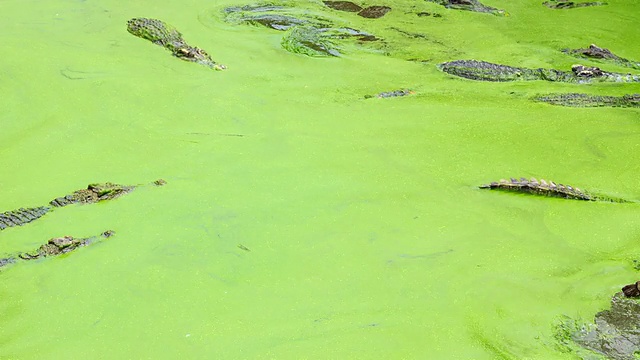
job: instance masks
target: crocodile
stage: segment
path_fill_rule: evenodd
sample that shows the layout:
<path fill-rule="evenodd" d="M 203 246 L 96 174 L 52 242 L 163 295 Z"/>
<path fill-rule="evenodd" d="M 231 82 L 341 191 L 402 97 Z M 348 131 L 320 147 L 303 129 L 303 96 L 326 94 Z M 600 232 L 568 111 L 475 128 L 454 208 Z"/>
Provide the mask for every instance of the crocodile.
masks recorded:
<path fill-rule="evenodd" d="M 586 59 L 605 61 L 613 64 L 636 69 L 640 69 L 640 62 L 628 60 L 629 59 L 622 58 L 614 54 L 608 49 L 599 47 L 595 44 L 591 44 L 588 48 L 570 49 L 563 49 L 562 52 L 571 55 L 575 57 Z"/>
<path fill-rule="evenodd" d="M 42 207 L 26 208 L 21 208 L 17 210 L 9 211 L 0 214 L 0 230 L 10 227 L 23 225 L 31 222 L 45 215 L 51 208 L 46 206 L 40 206 Z"/>
<path fill-rule="evenodd" d="M 22 253 L 18 254 L 19 255 L 0 259 L 0 267 L 15 263 L 24 260 L 31 260 L 64 254 L 75 250 L 80 247 L 86 246 L 94 242 L 113 236 L 115 232 L 111 230 L 107 230 L 99 235 L 86 238 L 77 238 L 70 236 L 57 237 L 50 239 L 44 244 L 34 251 Z"/>
<path fill-rule="evenodd" d="M 552 9 L 569 9 L 583 7 L 598 6 L 607 5 L 607 2 L 579 2 L 560 0 L 550 0 L 543 2 L 543 6 L 544 5 Z"/>
<path fill-rule="evenodd" d="M 382 92 L 376 95 L 365 95 L 364 97 L 365 99 L 374 98 L 381 98 L 400 97 L 415 94 L 415 91 L 408 89 L 402 89 L 398 90 L 390 91 L 386 92 Z"/>
<path fill-rule="evenodd" d="M 528 179 L 524 178 L 516 179 L 511 177 L 510 181 L 503 179 L 499 181 L 481 185 L 479 189 L 486 189 L 510 191 L 545 196 L 579 200 L 590 201 L 598 201 L 622 203 L 632 202 L 624 199 L 610 197 L 602 195 L 596 195 L 583 191 L 578 188 L 569 185 L 557 184 L 552 181 L 547 182 L 543 178 L 539 181 L 535 178 Z"/>
<path fill-rule="evenodd" d="M 462 10 L 485 13 L 492 14 L 498 16 L 508 16 L 508 14 L 503 10 L 484 5 L 477 0 L 425 0 L 427 1 L 435 3 L 451 9 Z"/>
<path fill-rule="evenodd" d="M 567 317 L 556 326 L 556 338 L 564 349 L 578 353 L 582 358 L 600 358 L 593 355 L 598 354 L 604 356 L 608 359 L 621 360 L 627 360 L 638 359 L 633 355 L 640 354 L 640 302 L 636 299 L 626 297 L 622 291 L 612 296 L 610 309 L 598 312 L 595 316 L 594 322 L 586 324 Z"/>
<path fill-rule="evenodd" d="M 47 206 L 43 206 L 28 208 L 21 208 L 17 210 L 9 211 L 0 214 L 0 231 L 10 227 L 19 226 L 27 224 L 43 216 L 51 211 L 55 208 L 60 208 L 72 204 L 89 204 L 114 199 L 130 192 L 134 190 L 137 186 L 126 186 L 108 182 L 106 183 L 99 183 L 89 184 L 86 189 L 77 190 L 71 194 L 51 200 Z M 160 187 L 166 183 L 163 179 L 158 179 L 153 184 Z"/>
<path fill-rule="evenodd" d="M 197 63 L 208 67 L 215 70 L 221 70 L 226 69 L 226 66 L 216 63 L 207 52 L 199 48 L 188 45 L 184 40 L 181 33 L 171 26 L 161 20 L 145 18 L 133 18 L 128 21 L 127 26 L 128 32 L 140 38 L 148 40 L 169 50 L 175 56 L 183 60 Z"/>
<path fill-rule="evenodd" d="M 532 98 L 534 101 L 547 103 L 553 105 L 558 105 L 572 107 L 612 107 L 635 108 L 640 108 L 640 94 L 631 94 L 620 96 L 613 96 L 593 95 L 578 93 L 566 93 L 562 94 L 554 94 L 540 95 Z"/>
<path fill-rule="evenodd" d="M 528 81 L 542 80 L 556 82 L 581 83 L 604 82 L 617 82 L 621 83 L 640 82 L 640 75 L 624 74 L 604 71 L 597 67 L 590 67 L 578 64 L 572 66 L 571 72 L 560 71 L 562 70 L 539 68 L 535 69 L 516 67 L 491 63 L 486 61 L 468 60 L 457 60 L 443 63 L 437 66 L 443 71 L 449 74 L 473 80 L 500 82 L 521 80 Z"/>
<path fill-rule="evenodd" d="M 107 182 L 108 183 L 91 184 L 85 189 L 78 190 L 69 195 L 52 200 L 49 204 L 55 207 L 61 207 L 78 203 L 88 204 L 106 200 L 114 199 L 130 192 L 135 189 L 135 186 L 125 186 Z"/>

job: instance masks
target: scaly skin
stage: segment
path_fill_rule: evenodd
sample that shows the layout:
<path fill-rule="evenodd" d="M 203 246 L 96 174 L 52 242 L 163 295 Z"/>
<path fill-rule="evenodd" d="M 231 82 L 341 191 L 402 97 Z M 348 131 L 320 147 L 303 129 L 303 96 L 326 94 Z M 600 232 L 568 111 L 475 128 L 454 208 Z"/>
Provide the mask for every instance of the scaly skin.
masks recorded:
<path fill-rule="evenodd" d="M 534 101 L 543 102 L 553 105 L 567 106 L 572 107 L 615 107 L 638 108 L 640 107 L 640 94 L 635 94 L 619 96 L 605 96 L 576 93 L 567 93 L 565 94 L 551 94 L 539 96 L 533 98 Z"/>
<path fill-rule="evenodd" d="M 78 190 L 69 195 L 52 200 L 47 206 L 43 206 L 31 208 L 21 208 L 17 210 L 9 211 L 0 214 L 0 230 L 10 227 L 25 225 L 43 216 L 54 209 L 76 203 L 87 204 L 114 199 L 135 190 L 136 186 L 125 186 L 107 182 L 103 183 L 89 184 L 86 189 Z M 167 183 L 161 179 L 154 182 L 153 185 L 160 186 Z"/>
<path fill-rule="evenodd" d="M 127 30 L 132 34 L 138 37 L 148 40 L 169 50 L 175 56 L 183 60 L 197 63 L 206 66 L 215 70 L 222 70 L 226 68 L 224 65 L 218 64 L 212 60 L 211 56 L 202 49 L 188 45 L 182 38 L 182 34 L 173 27 L 157 19 L 139 18 L 135 18 L 128 21 Z"/>
<path fill-rule="evenodd" d="M 128 31 L 134 35 L 153 42 L 154 43 L 161 46 L 175 48 L 182 46 L 185 44 L 182 38 L 182 34 L 173 27 L 159 20 L 142 18 L 135 18 L 128 21 Z"/>
<path fill-rule="evenodd" d="M 541 80 L 557 82 L 580 83 L 603 82 L 619 82 L 623 83 L 634 82 L 640 82 L 640 76 L 628 74 L 613 73 L 604 71 L 596 67 L 589 67 L 581 65 L 576 65 L 572 66 L 572 72 L 567 72 L 554 69 L 546 69 L 542 68 L 534 69 L 515 67 L 474 60 L 457 60 L 440 64 L 439 67 L 444 72 L 461 77 L 474 80 L 502 82 L 522 80 L 527 81 Z"/>
<path fill-rule="evenodd" d="M 572 186 L 568 185 L 557 184 L 551 181 L 547 183 L 543 178 L 539 181 L 534 178 L 529 179 L 523 178 L 519 180 L 512 178 L 508 181 L 503 179 L 497 182 L 494 182 L 480 186 L 481 189 L 487 189 L 511 191 L 545 196 L 588 201 L 598 201 L 624 203 L 631 201 L 599 195 L 590 194 Z"/>
<path fill-rule="evenodd" d="M 126 186 L 110 183 L 100 183 L 98 184 L 92 184 L 88 185 L 87 189 L 78 190 L 71 194 L 64 197 L 57 198 L 51 201 L 50 204 L 55 207 L 62 207 L 70 204 L 81 203 L 86 204 L 113 199 L 130 192 L 135 189 L 135 186 Z"/>
<path fill-rule="evenodd" d="M 397 90 L 386 92 L 382 92 L 376 95 L 365 95 L 364 97 L 365 99 L 374 98 L 381 98 L 400 97 L 415 94 L 415 91 L 408 89 L 399 89 L 401 90 Z"/>
<path fill-rule="evenodd" d="M 17 210 L 0 213 L 0 231 L 8 227 L 20 226 L 26 224 L 39 218 L 45 215 L 50 209 L 50 207 L 42 206 L 44 207 L 28 208 L 21 208 Z"/>
<path fill-rule="evenodd" d="M 68 253 L 80 247 L 86 246 L 96 241 L 111 237 L 115 234 L 113 230 L 108 230 L 97 236 L 86 238 L 75 238 L 71 236 L 67 236 L 49 239 L 46 243 L 42 245 L 35 251 L 24 253 L 14 256 L 0 259 L 0 267 L 18 262 L 22 260 L 31 260 Z"/>
<path fill-rule="evenodd" d="M 610 309 L 598 312 L 593 323 L 587 324 L 567 318 L 557 327 L 556 337 L 567 350 L 574 351 L 583 359 L 591 359 L 602 358 L 595 356 L 592 352 L 602 355 L 607 359 L 622 360 L 638 359 L 634 355 L 640 347 L 640 304 L 637 300 L 625 297 L 622 292 L 612 296 Z"/>

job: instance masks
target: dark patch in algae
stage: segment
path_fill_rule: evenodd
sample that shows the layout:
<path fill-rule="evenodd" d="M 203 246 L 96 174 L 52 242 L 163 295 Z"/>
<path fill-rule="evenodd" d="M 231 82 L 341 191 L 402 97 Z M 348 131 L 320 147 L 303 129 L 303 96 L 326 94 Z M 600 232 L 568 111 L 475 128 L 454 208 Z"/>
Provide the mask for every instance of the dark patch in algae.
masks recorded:
<path fill-rule="evenodd" d="M 380 18 L 382 17 L 390 11 L 391 11 L 391 8 L 387 6 L 371 6 L 369 7 L 364 9 L 360 11 L 357 15 L 358 15 L 365 18 L 374 19 Z"/>
<path fill-rule="evenodd" d="M 358 12 L 364 9 L 360 6 L 352 2 L 348 1 L 323 1 L 323 2 L 326 6 L 336 10 L 344 11 L 349 12 Z"/>

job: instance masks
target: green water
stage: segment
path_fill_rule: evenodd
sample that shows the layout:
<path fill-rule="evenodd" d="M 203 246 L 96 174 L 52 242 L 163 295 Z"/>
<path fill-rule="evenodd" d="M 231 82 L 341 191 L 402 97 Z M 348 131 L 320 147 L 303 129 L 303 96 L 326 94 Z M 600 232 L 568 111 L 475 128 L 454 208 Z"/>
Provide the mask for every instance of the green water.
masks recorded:
<path fill-rule="evenodd" d="M 436 63 L 458 59 L 477 59 L 517 66 L 565 68 L 579 61 L 557 51 L 595 43 L 629 59 L 640 59 L 640 14 L 634 0 L 612 0 L 605 7 L 553 11 L 533 1 L 486 0 L 485 4 L 507 10 L 508 17 L 449 10 L 428 2 L 388 1 L 393 11 L 375 21 L 336 11 L 329 13 L 390 41 L 389 55 L 353 49 L 343 58 L 314 59 L 282 51 L 278 31 L 222 23 L 218 12 L 232 2 L 156 1 L 0 1 L 0 50 L 0 211 L 39 205 L 93 182 L 146 183 L 163 177 L 166 187 L 144 187 L 110 202 L 60 209 L 31 224 L 0 232 L 2 254 L 34 249 L 53 235 L 91 236 L 112 228 L 117 236 L 64 256 L 16 265 L 0 271 L 0 359 L 143 359 L 209 358 L 228 359 L 573 359 L 556 345 L 554 326 L 563 315 L 590 321 L 621 286 L 639 280 L 631 260 L 640 258 L 640 210 L 637 204 L 590 203 L 477 190 L 479 184 L 509 176 L 544 178 L 640 201 L 640 112 L 636 109 L 573 109 L 529 102 L 528 97 L 538 93 L 577 92 L 618 95 L 640 92 L 640 84 L 569 85 L 540 82 L 482 83 L 453 78 L 436 69 Z M 167 50 L 126 33 L 126 21 L 133 17 L 159 18 L 177 27 L 189 43 L 203 48 L 229 69 L 221 73 L 173 58 Z M 413 97 L 364 100 L 362 96 L 401 88 L 415 89 Z M 428 36 L 410 40 L 390 27 Z M 442 14 L 441 18 L 414 16 L 419 10 Z M 603 64 L 606 70 L 624 72 L 630 69 Z M 323 10 L 319 4 L 303 2 L 309 8 Z"/>

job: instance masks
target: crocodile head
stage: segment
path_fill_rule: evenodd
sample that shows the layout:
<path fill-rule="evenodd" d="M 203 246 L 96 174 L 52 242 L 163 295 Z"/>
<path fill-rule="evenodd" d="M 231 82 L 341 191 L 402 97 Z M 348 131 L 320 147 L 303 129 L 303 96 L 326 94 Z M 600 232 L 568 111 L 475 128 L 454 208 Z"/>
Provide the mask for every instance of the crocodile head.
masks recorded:
<path fill-rule="evenodd" d="M 217 63 L 213 61 L 210 55 L 205 51 L 199 48 L 185 45 L 184 46 L 176 47 L 173 51 L 174 56 L 186 61 L 196 62 L 197 63 L 211 68 L 215 70 L 221 70 L 226 69 L 226 66 Z"/>
<path fill-rule="evenodd" d="M 58 250 L 61 250 L 70 246 L 74 245 L 79 244 L 79 241 L 70 236 L 65 236 L 63 237 L 55 238 L 48 240 L 48 244 L 54 245 Z"/>
<path fill-rule="evenodd" d="M 131 192 L 136 186 L 125 186 L 108 182 L 106 183 L 96 183 L 88 185 L 87 189 L 77 191 L 73 194 L 79 196 L 86 193 L 89 197 L 87 202 L 80 198 L 80 202 L 87 203 L 95 202 L 103 200 L 108 200 L 116 198 L 124 194 Z"/>
<path fill-rule="evenodd" d="M 43 245 L 38 249 L 37 254 L 32 254 L 26 253 L 19 256 L 23 259 L 27 260 L 36 259 L 40 257 L 54 256 L 69 252 L 73 250 L 82 245 L 82 241 L 74 238 L 70 236 L 63 236 L 65 237 L 54 238 L 50 239 L 47 243 Z"/>

